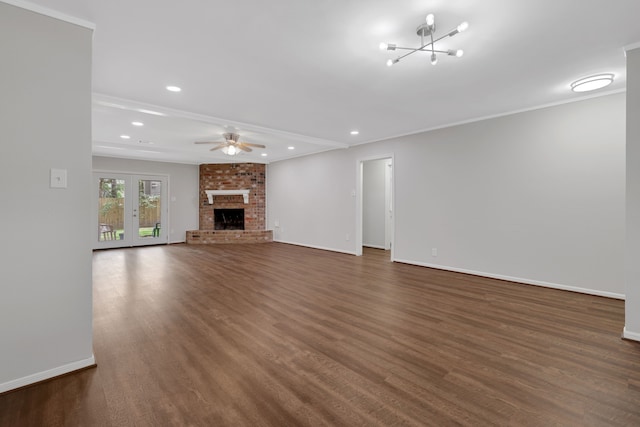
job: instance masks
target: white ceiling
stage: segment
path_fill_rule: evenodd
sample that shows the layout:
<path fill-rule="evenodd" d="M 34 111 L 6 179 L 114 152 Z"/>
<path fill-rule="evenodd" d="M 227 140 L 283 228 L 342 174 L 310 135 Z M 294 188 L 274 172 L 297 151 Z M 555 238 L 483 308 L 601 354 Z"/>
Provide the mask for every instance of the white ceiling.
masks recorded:
<path fill-rule="evenodd" d="M 607 92 L 625 89 L 624 47 L 640 42 L 640 1 L 634 0 L 281 0 L 232 0 L 30 0 L 35 4 L 95 23 L 93 59 L 93 152 L 100 155 L 193 163 L 236 161 L 267 162 L 404 135 L 452 124 L 581 98 L 569 90 L 569 84 L 578 78 L 600 72 L 613 72 L 617 79 Z M 392 55 L 377 48 L 381 40 L 407 46 L 419 45 L 415 30 L 429 11 L 435 14 L 438 36 L 466 20 L 470 25 L 468 31 L 442 41 L 438 48 L 461 48 L 466 52 L 462 58 L 443 57 L 432 67 L 427 53 L 418 52 L 390 68 L 384 64 Z M 205 145 L 193 145 L 195 140 L 220 140 L 222 133 L 233 130 L 241 134 L 243 140 L 268 146 L 233 159 Z M 180 94 L 164 90 L 167 85 L 181 86 Z M 138 129 L 129 123 L 139 119 L 146 125 Z M 148 109 L 164 115 L 151 115 L 139 111 Z M 128 142 L 120 138 L 123 133 L 132 136 Z M 349 134 L 354 128 L 361 132 L 356 137 Z"/>

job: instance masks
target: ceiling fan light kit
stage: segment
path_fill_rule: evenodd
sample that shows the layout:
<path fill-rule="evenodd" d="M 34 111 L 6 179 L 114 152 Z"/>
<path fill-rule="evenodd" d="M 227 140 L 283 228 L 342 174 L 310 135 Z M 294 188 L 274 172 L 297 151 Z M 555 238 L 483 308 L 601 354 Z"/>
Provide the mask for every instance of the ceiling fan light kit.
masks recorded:
<path fill-rule="evenodd" d="M 224 141 L 196 141 L 195 144 L 218 144 L 209 150 L 214 151 L 220 149 L 225 155 L 234 156 L 240 154 L 243 152 L 249 152 L 254 151 L 249 147 L 262 148 L 266 148 L 265 145 L 248 143 L 240 140 L 240 135 L 235 133 L 223 133 Z"/>
<path fill-rule="evenodd" d="M 386 64 L 391 66 L 397 63 L 401 60 L 418 51 L 430 53 L 430 60 L 432 65 L 436 65 L 438 61 L 437 54 L 445 54 L 449 56 L 462 57 L 464 53 L 462 50 L 455 50 L 451 49 L 443 50 L 436 49 L 435 43 L 447 37 L 452 37 L 461 32 L 465 31 L 469 25 L 466 21 L 462 23 L 452 30 L 445 34 L 434 39 L 434 34 L 436 30 L 435 16 L 429 13 L 426 17 L 425 22 L 417 27 L 416 32 L 420 39 L 420 46 L 416 48 L 402 47 L 392 43 L 380 43 L 380 49 L 389 51 L 402 50 L 410 51 L 409 52 L 394 59 L 389 59 Z"/>

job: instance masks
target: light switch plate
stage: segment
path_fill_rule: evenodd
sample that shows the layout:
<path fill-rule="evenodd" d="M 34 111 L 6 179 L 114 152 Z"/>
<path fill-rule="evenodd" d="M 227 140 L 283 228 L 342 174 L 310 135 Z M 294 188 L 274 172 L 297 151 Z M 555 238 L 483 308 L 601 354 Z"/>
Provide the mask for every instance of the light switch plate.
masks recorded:
<path fill-rule="evenodd" d="M 67 169 L 50 169 L 50 188 L 67 188 Z"/>

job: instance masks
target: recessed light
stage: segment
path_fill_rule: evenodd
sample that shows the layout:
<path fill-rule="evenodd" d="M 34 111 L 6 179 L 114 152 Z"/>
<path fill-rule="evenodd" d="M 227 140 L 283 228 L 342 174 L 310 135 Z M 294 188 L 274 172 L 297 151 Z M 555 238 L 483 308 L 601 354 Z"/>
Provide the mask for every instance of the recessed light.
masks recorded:
<path fill-rule="evenodd" d="M 168 85 L 170 86 L 166 86 L 166 88 L 168 91 L 175 92 L 180 92 L 181 90 L 181 88 L 176 86 Z"/>
<path fill-rule="evenodd" d="M 293 150 L 296 148 L 292 146 L 289 146 L 288 148 L 289 150 Z"/>
<path fill-rule="evenodd" d="M 128 135 L 120 135 L 120 138 L 125 139 L 129 139 L 132 138 Z"/>
<path fill-rule="evenodd" d="M 359 131 L 357 130 L 353 130 L 349 133 L 352 135 L 358 135 L 359 133 Z"/>
<path fill-rule="evenodd" d="M 609 85 L 613 82 L 614 75 L 610 73 L 605 73 L 582 78 L 570 84 L 572 91 L 577 92 L 584 92 L 591 91 L 603 88 Z"/>
<path fill-rule="evenodd" d="M 134 121 L 130 123 L 134 126 L 138 126 L 139 127 L 144 126 L 144 123 L 138 121 Z"/>

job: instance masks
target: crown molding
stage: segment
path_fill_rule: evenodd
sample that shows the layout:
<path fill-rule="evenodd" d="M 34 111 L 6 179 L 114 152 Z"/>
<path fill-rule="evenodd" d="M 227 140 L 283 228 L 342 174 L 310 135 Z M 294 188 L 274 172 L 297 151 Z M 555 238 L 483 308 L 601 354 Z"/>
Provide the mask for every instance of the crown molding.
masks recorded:
<path fill-rule="evenodd" d="M 624 48 L 625 53 L 630 51 L 633 50 L 640 48 L 640 40 L 639 42 L 633 43 L 624 47 L 623 50 Z"/>
<path fill-rule="evenodd" d="M 63 13 L 52 9 L 23 0 L 0 0 L 0 2 L 8 4 L 46 16 L 63 21 L 89 29 L 93 31 L 96 27 L 94 23 L 69 15 Z"/>

